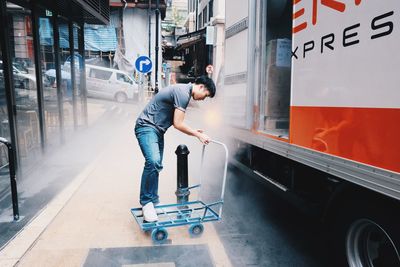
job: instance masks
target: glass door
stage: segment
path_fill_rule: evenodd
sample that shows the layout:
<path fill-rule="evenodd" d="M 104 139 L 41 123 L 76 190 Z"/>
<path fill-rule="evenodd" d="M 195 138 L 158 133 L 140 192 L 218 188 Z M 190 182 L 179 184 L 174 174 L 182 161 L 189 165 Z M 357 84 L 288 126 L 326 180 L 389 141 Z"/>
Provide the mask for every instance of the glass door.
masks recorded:
<path fill-rule="evenodd" d="M 53 30 L 52 15 L 44 10 L 39 10 L 39 30 L 40 52 L 42 74 L 43 90 L 43 95 L 44 99 L 43 103 L 44 109 L 44 116 L 46 128 L 46 142 L 48 147 L 52 147 L 57 146 L 60 142 L 60 130 L 59 107 L 57 96 L 56 74 L 55 63 L 55 58 L 54 35 Z"/>
<path fill-rule="evenodd" d="M 34 58 L 33 37 L 31 14 L 30 10 L 15 4 L 7 2 L 7 10 L 9 29 L 8 33 L 11 53 L 14 84 L 14 95 L 16 106 L 16 122 L 20 169 L 23 171 L 34 165 L 35 162 L 40 158 L 41 148 L 38 109 L 37 90 Z"/>
<path fill-rule="evenodd" d="M 5 89 L 3 69 L 2 48 L 0 43 L 0 137 L 7 138 L 5 139 L 10 140 L 10 134 L 8 120 L 8 116 L 6 96 Z M 0 197 L 4 193 L 8 193 L 10 189 L 10 184 L 8 162 L 8 149 L 4 144 L 0 144 Z M 0 213 L 3 211 L 0 207 Z"/>
<path fill-rule="evenodd" d="M 69 136 L 73 132 L 74 126 L 73 94 L 74 88 L 72 83 L 71 74 L 71 60 L 70 45 L 69 38 L 70 38 L 68 21 L 62 17 L 58 17 L 59 40 L 59 44 L 60 50 L 59 52 L 61 61 L 60 60 L 61 70 L 61 87 L 63 106 L 63 112 L 64 128 L 65 136 Z"/>
<path fill-rule="evenodd" d="M 85 101 L 86 103 L 85 95 L 83 91 L 85 89 L 81 83 L 82 81 L 83 75 L 85 75 L 83 67 L 84 55 L 81 54 L 79 50 L 79 43 L 83 37 L 81 34 L 80 26 L 73 24 L 74 45 L 75 57 L 75 89 L 74 94 L 75 94 L 76 118 L 76 123 L 77 127 L 81 127 L 85 125 Z"/>

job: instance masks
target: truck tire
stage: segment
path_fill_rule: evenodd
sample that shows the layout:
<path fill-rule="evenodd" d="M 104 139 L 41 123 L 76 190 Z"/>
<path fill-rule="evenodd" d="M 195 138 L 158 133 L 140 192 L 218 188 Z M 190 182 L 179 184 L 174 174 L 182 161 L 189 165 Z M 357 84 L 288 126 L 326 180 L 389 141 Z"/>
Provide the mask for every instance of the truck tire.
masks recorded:
<path fill-rule="evenodd" d="M 337 222 L 338 224 L 335 233 L 338 242 L 336 245 L 338 250 L 342 252 L 339 256 L 339 262 L 346 262 L 349 267 L 389 267 L 400 266 L 400 229 L 399 231 L 400 220 L 398 214 L 398 208 L 392 209 L 384 206 L 374 205 L 369 205 L 367 203 L 356 205 L 351 205 L 345 212 Z"/>

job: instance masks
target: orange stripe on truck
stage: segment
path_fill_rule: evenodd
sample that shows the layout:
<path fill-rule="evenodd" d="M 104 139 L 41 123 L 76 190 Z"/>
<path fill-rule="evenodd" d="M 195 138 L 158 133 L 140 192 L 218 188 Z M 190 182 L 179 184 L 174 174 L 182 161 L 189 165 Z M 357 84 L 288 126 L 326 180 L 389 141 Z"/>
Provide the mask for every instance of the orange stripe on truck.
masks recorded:
<path fill-rule="evenodd" d="M 392 171 L 396 172 L 400 172 L 400 143 L 398 139 L 400 128 L 400 109 L 390 108 L 355 108 L 333 107 L 314 107 L 292 106 L 290 116 L 290 143 L 315 150 L 367 164 Z"/>

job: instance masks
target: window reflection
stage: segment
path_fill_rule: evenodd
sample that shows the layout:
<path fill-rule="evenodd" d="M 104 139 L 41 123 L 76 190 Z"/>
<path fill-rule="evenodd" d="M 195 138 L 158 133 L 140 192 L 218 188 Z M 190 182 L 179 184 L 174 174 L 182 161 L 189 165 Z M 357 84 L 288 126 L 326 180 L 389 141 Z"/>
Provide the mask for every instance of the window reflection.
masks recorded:
<path fill-rule="evenodd" d="M 8 115 L 6 97 L 4 79 L 3 73 L 2 54 L 1 43 L 0 46 L 0 136 L 10 140 L 10 134 L 8 122 Z M 8 151 L 6 146 L 0 143 L 0 179 L 1 177 L 0 186 L 0 190 L 5 188 L 9 188 L 9 183 L 8 174 Z"/>
<path fill-rule="evenodd" d="M 16 105 L 16 123 L 18 144 L 18 148 L 22 170 L 31 164 L 34 163 L 40 150 L 40 138 L 38 109 L 36 79 L 34 59 L 33 38 L 33 31 L 30 11 L 15 4 L 7 3 L 7 10 L 10 28 L 9 33 L 10 51 L 13 64 L 14 94 Z"/>
<path fill-rule="evenodd" d="M 64 129 L 66 134 L 71 133 L 73 129 L 74 124 L 73 117 L 73 104 L 72 100 L 73 86 L 71 79 L 71 59 L 69 38 L 70 38 L 69 32 L 68 21 L 60 17 L 58 18 L 59 32 L 60 40 L 59 38 L 61 72 L 61 87 L 63 111 Z"/>
<path fill-rule="evenodd" d="M 46 17 L 45 11 L 40 12 L 39 23 L 40 54 L 42 74 L 44 103 L 44 111 L 46 130 L 46 138 L 47 146 L 53 146 L 59 144 L 60 129 L 59 110 L 59 105 L 57 95 L 56 75 L 55 66 L 55 56 L 54 43 L 53 24 L 50 17 Z"/>
<path fill-rule="evenodd" d="M 75 85 L 76 83 L 75 90 L 75 101 L 77 116 L 76 115 L 77 123 L 76 121 L 77 126 L 84 126 L 85 106 L 85 98 L 83 92 L 83 87 L 81 84 L 82 75 L 85 75 L 83 71 L 83 65 L 84 55 L 79 54 L 79 42 L 82 38 L 79 26 L 74 24 L 73 27 L 74 40 L 75 62 Z"/>

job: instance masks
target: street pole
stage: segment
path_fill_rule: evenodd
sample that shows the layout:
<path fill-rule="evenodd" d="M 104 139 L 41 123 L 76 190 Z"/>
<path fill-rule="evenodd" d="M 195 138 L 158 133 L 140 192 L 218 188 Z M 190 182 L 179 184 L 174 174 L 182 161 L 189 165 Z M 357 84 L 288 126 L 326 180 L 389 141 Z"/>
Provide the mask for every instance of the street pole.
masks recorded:
<path fill-rule="evenodd" d="M 149 35 L 148 42 L 148 57 L 151 58 L 151 0 L 149 0 L 148 9 L 148 37 Z"/>
<path fill-rule="evenodd" d="M 155 48 L 155 94 L 157 94 L 159 90 L 158 85 L 158 61 L 159 53 L 158 55 L 159 47 L 159 8 L 159 0 L 157 0 L 156 3 L 156 38 L 155 43 L 156 41 Z"/>
<path fill-rule="evenodd" d="M 152 2 L 153 1 L 149 0 L 148 9 L 148 56 L 151 60 L 151 18 L 152 14 L 151 9 Z M 148 84 L 147 90 L 150 90 L 151 86 L 151 75 L 147 75 L 147 86 Z"/>

